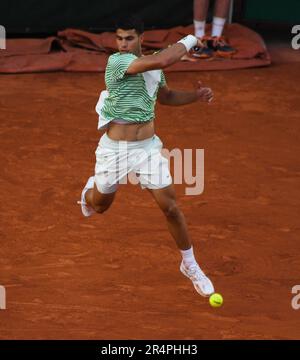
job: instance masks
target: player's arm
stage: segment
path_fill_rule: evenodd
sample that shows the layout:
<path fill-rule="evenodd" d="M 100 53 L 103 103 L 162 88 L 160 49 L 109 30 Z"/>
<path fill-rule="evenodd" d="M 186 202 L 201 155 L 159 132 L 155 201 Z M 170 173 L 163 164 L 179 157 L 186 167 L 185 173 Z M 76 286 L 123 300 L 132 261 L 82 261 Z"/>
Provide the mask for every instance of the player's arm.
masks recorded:
<path fill-rule="evenodd" d="M 160 104 L 173 106 L 177 106 L 189 104 L 197 101 L 210 102 L 213 98 L 213 93 L 211 89 L 207 87 L 203 87 L 201 82 L 199 81 L 195 90 L 193 91 L 185 91 L 175 90 L 171 89 L 166 85 L 162 87 L 158 90 L 157 99 Z"/>
<path fill-rule="evenodd" d="M 133 61 L 129 66 L 125 74 L 133 75 L 139 73 L 145 72 L 150 70 L 163 69 L 177 62 L 181 59 L 183 55 L 190 51 L 193 47 L 198 46 L 203 46 L 199 39 L 192 35 L 189 35 L 179 41 L 166 49 L 165 49 L 158 53 L 151 55 L 141 57 Z"/>

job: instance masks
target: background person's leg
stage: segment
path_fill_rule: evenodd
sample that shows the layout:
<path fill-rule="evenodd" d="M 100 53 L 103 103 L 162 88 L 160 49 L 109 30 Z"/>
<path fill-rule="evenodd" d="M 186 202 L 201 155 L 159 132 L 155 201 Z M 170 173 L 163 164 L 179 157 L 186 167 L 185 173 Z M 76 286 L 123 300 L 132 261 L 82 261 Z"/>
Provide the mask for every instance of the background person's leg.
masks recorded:
<path fill-rule="evenodd" d="M 209 0 L 194 0 L 194 7 L 193 14 L 194 20 L 195 36 L 199 38 L 202 38 L 205 34 L 205 27 L 207 15 L 208 10 Z"/>
<path fill-rule="evenodd" d="M 215 52 L 218 56 L 226 58 L 230 58 L 236 51 L 235 49 L 228 44 L 223 36 L 222 36 L 227 17 L 228 18 L 231 0 L 216 0 L 213 19 L 212 24 L 211 41 L 209 45 Z"/>
<path fill-rule="evenodd" d="M 229 12 L 229 11 L 231 0 L 216 0 L 214 10 L 214 16 L 221 18 L 223 18 L 227 19 Z"/>
<path fill-rule="evenodd" d="M 210 34 L 214 37 L 218 37 L 222 36 L 223 31 L 225 23 L 229 13 L 229 9 L 231 0 L 216 0 L 214 11 L 214 14 L 212 24 L 212 34 Z"/>
<path fill-rule="evenodd" d="M 209 0 L 194 0 L 194 20 L 201 21 L 205 21 L 207 17 L 208 8 L 209 4 Z"/>
<path fill-rule="evenodd" d="M 197 38 L 201 39 L 202 43 L 203 43 L 203 47 L 193 54 L 193 57 L 206 59 L 207 58 L 211 58 L 209 57 L 213 56 L 213 50 L 208 47 L 207 40 L 205 34 L 205 29 L 208 10 L 209 4 L 209 0 L 194 0 L 194 8 L 193 12 L 194 24 L 194 33 Z M 188 60 L 185 57 L 184 60 Z"/>

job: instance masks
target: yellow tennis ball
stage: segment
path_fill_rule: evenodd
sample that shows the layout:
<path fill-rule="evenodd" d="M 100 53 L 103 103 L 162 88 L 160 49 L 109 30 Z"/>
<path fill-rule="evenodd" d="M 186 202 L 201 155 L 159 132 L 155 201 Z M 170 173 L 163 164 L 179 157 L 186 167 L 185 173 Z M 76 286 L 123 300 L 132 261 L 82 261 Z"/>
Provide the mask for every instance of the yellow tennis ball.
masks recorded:
<path fill-rule="evenodd" d="M 209 302 L 212 307 L 218 307 L 222 306 L 223 302 L 223 298 L 221 294 L 215 293 L 211 295 L 209 299 Z"/>

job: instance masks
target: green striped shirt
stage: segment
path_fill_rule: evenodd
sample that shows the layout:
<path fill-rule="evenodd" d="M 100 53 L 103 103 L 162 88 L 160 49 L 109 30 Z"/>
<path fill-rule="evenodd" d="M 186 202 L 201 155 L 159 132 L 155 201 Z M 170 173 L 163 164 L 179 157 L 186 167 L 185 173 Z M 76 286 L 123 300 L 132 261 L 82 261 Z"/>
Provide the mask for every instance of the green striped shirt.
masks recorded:
<path fill-rule="evenodd" d="M 105 75 L 105 81 L 109 96 L 105 99 L 101 114 L 106 120 L 121 119 L 133 122 L 143 122 L 151 120 L 155 118 L 154 110 L 159 87 L 165 86 L 166 82 L 164 74 L 162 70 L 153 70 L 133 75 L 127 75 L 126 72 L 129 66 L 138 57 L 130 53 L 123 54 L 119 53 L 115 53 L 109 57 Z"/>

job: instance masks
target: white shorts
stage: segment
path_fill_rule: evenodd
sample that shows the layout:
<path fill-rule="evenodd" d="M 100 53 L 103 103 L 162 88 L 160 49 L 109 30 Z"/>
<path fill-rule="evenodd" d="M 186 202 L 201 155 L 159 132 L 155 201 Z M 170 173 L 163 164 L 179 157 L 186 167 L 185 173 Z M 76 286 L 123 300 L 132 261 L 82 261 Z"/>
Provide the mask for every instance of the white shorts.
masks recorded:
<path fill-rule="evenodd" d="M 155 135 L 147 139 L 139 141 L 117 141 L 110 139 L 105 132 L 100 139 L 98 146 L 95 152 L 96 156 L 95 175 L 95 181 L 98 191 L 102 193 L 111 193 L 116 191 L 119 184 L 127 183 L 127 176 L 131 171 L 135 174 L 139 181 L 141 188 L 158 189 L 168 186 L 172 183 L 172 178 L 169 169 L 168 159 L 162 156 L 161 151 L 163 145 L 159 137 Z"/>

